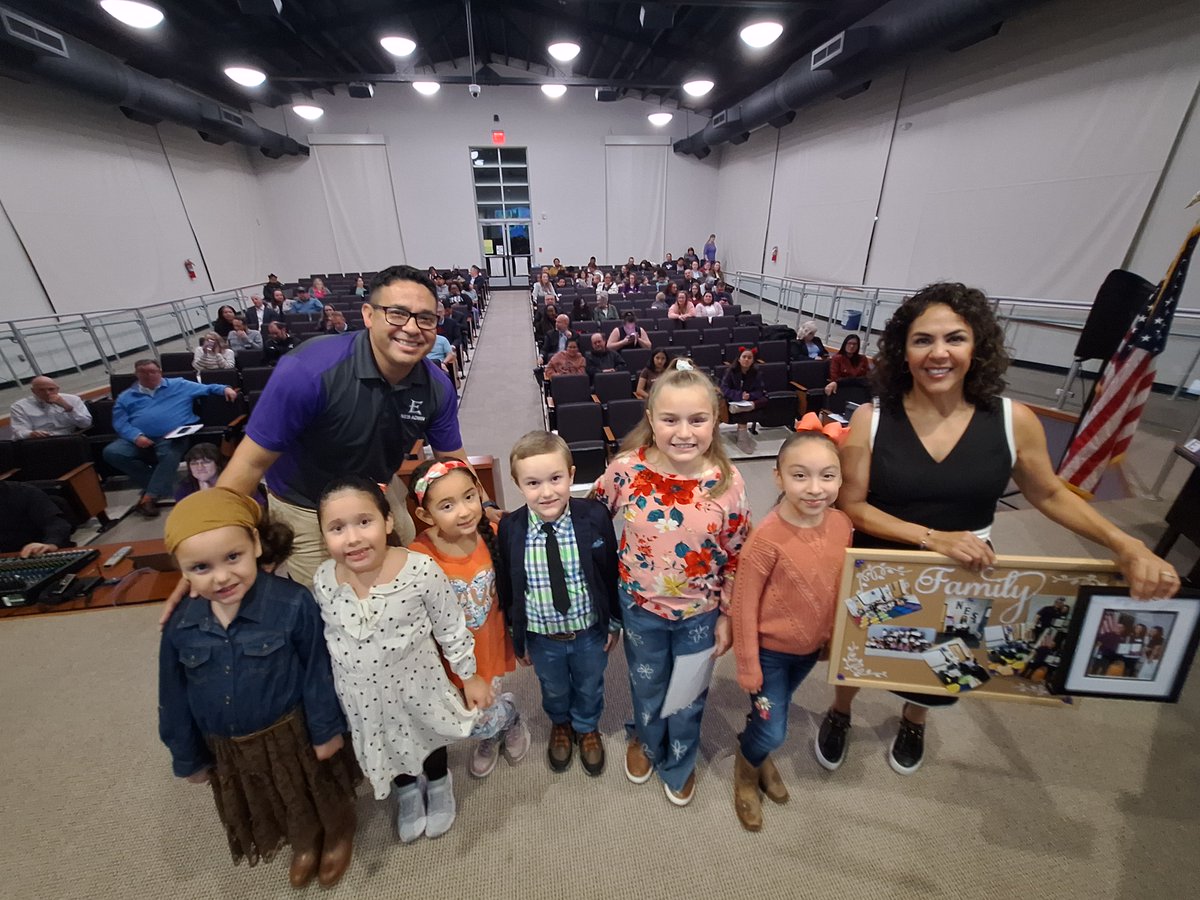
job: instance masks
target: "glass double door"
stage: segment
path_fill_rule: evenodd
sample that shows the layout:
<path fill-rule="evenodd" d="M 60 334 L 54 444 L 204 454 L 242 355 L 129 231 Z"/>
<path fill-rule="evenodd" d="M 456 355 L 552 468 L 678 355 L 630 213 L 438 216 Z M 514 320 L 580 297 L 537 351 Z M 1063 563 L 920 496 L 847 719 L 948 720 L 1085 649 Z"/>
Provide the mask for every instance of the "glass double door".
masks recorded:
<path fill-rule="evenodd" d="M 491 285 L 496 287 L 517 286 L 527 286 L 532 262 L 532 219 L 510 220 L 481 220 L 480 224 L 485 270 Z"/>

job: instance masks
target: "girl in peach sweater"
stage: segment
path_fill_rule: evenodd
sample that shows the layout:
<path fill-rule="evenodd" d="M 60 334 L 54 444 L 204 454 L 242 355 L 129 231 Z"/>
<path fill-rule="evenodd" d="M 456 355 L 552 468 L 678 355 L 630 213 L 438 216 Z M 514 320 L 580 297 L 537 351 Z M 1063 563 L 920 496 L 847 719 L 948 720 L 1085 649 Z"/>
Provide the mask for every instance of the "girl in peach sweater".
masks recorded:
<path fill-rule="evenodd" d="M 738 684 L 752 696 L 747 725 L 740 738 L 735 767 L 734 800 L 736 813 L 745 829 L 758 832 L 762 825 L 760 787 L 775 803 L 785 803 L 789 795 L 768 755 L 785 741 L 790 700 L 831 636 L 840 575 L 853 530 L 847 515 L 832 508 L 842 481 L 837 445 L 821 430 L 799 430 L 788 438 L 779 451 L 773 476 L 782 493 L 778 506 L 764 518 L 743 547 L 733 592 L 732 621 Z"/>

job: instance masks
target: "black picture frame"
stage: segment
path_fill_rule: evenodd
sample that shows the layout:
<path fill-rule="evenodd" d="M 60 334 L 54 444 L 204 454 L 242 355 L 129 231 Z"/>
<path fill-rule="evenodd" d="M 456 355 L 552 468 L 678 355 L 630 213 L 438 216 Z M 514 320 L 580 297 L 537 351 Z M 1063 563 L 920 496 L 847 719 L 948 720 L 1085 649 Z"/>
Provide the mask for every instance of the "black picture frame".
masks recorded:
<path fill-rule="evenodd" d="M 1060 663 L 1049 685 L 1052 692 L 1059 695 L 1172 703 L 1177 702 L 1200 643 L 1200 590 L 1183 590 L 1170 600 L 1134 601 L 1127 588 L 1086 586 L 1080 587 Z"/>

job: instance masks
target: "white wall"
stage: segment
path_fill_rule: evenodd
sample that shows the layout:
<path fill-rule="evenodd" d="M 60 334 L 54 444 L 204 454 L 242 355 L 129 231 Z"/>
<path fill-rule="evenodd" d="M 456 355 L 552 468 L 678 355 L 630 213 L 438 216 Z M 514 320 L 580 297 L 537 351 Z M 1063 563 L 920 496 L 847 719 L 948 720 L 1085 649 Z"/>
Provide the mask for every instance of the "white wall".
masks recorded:
<path fill-rule="evenodd" d="M 0 296 L 0 319 L 148 304 L 244 285 L 263 278 L 273 254 L 270 224 L 263 219 L 258 184 L 245 147 L 207 145 L 192 132 L 165 123 L 157 128 L 129 121 L 120 112 L 49 88 L 5 81 L 0 97 L 0 200 L 29 257 L 25 260 L 7 222 L 0 224 L 0 252 L 6 278 L 17 288 Z M 191 282 L 182 263 L 188 258 L 195 262 L 198 278 Z M 34 290 L 38 275 L 46 288 Z"/>
<path fill-rule="evenodd" d="M 481 99 L 471 100 L 464 86 L 448 86 L 432 97 L 421 97 L 409 85 L 378 84 L 372 100 L 354 100 L 342 94 L 315 98 L 327 110 L 320 120 L 309 124 L 290 113 L 255 108 L 254 116 L 264 126 L 286 131 L 303 142 L 307 133 L 384 135 L 386 141 L 407 261 L 415 265 L 464 266 L 482 262 L 468 147 L 490 145 L 492 128 L 505 130 L 507 146 L 528 148 L 535 265 L 559 257 L 565 262 L 585 262 L 590 255 L 603 256 L 606 237 L 604 182 L 606 136 L 668 134 L 675 140 L 686 133 L 682 114 L 664 129 L 655 129 L 644 117 L 657 107 L 636 100 L 596 103 L 589 89 L 572 88 L 559 100 L 550 100 L 534 88 L 485 86 Z M 331 237 L 317 221 L 321 190 L 314 159 L 295 161 L 263 161 L 257 165 L 267 204 L 294 220 L 301 214 L 315 232 L 302 236 L 302 251 L 280 246 L 288 272 L 337 269 Z M 668 158 L 666 239 L 668 247 L 699 246 L 715 228 L 716 164 L 670 154 Z M 383 258 L 376 267 L 400 261 Z"/>
<path fill-rule="evenodd" d="M 781 258 L 767 273 L 853 283 L 864 283 L 905 288 L 949 277 L 980 285 L 995 294 L 1089 300 L 1109 269 L 1121 266 L 1133 246 L 1132 267 L 1157 281 L 1192 219 L 1179 208 L 1200 184 L 1200 124 L 1187 127 L 1158 198 L 1152 196 L 1200 78 L 1200 22 L 1191 3 L 1177 0 L 1135 5 L 1118 0 L 1058 0 L 1006 23 L 998 36 L 954 54 L 928 50 L 903 71 L 876 78 L 869 91 L 845 101 L 832 99 L 805 109 L 780 133 L 765 127 L 743 146 L 723 146 L 718 179 L 719 232 L 727 235 L 729 267 L 757 271 L 764 251 L 778 244 Z M 880 211 L 868 260 L 866 249 L 877 203 Z M 1134 246 L 1139 224 L 1149 208 L 1146 227 Z M 768 205 L 771 210 L 768 230 L 759 224 Z"/>

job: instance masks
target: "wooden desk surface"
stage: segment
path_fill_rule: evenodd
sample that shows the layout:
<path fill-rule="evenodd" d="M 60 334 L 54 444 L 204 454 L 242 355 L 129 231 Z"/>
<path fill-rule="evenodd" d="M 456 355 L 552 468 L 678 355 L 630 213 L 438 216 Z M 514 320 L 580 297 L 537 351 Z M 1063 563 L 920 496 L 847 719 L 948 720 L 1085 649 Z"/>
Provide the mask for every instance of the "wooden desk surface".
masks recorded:
<path fill-rule="evenodd" d="M 166 572 L 143 572 L 131 580 L 114 585 L 101 584 L 89 595 L 56 604 L 34 604 L 10 608 L 0 607 L 0 618 L 73 612 L 95 609 L 121 607 L 165 600 L 178 581 L 178 571 Z M 134 571 L 134 557 L 166 553 L 162 539 L 129 542 L 133 549 L 119 564 L 104 570 L 100 565 L 125 543 L 90 545 L 74 549 L 98 550 L 100 555 L 91 563 L 75 574 L 79 576 L 99 576 L 105 579 L 123 578 Z M 2 554 L 9 557 L 17 554 Z"/>

